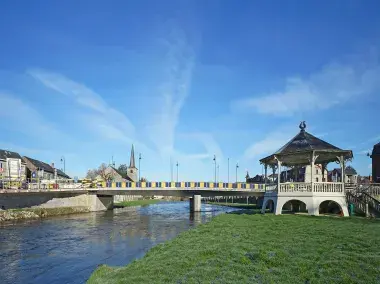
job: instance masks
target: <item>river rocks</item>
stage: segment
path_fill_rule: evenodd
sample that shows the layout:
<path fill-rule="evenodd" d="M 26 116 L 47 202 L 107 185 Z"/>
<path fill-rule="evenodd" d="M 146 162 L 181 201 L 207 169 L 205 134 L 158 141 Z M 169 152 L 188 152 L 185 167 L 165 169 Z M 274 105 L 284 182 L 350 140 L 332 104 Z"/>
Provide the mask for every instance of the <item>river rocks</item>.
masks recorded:
<path fill-rule="evenodd" d="M 64 215 L 79 213 L 86 213 L 90 211 L 87 207 L 79 206 L 77 207 L 70 207 L 48 208 L 31 208 L 12 210 L 13 209 L 0 211 L 0 222 L 8 221 L 12 221 L 25 219 L 29 219 L 44 218 L 53 216 Z"/>
<path fill-rule="evenodd" d="M 0 222 L 6 221 L 10 221 L 24 219 L 28 219 L 39 218 L 39 217 L 36 213 L 29 211 L 16 211 L 8 210 L 4 210 L 0 212 Z"/>

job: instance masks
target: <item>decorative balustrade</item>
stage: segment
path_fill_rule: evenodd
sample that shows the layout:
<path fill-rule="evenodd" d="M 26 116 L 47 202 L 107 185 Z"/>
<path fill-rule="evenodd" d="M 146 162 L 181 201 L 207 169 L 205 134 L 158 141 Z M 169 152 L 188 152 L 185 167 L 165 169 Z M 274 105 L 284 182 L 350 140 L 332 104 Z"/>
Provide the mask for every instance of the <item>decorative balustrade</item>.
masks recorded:
<path fill-rule="evenodd" d="M 280 184 L 280 192 L 312 192 L 312 185 L 311 183 L 307 183 L 302 182 L 298 183 L 284 183 Z"/>
<path fill-rule="evenodd" d="M 329 182 L 316 182 L 314 183 L 313 184 L 313 192 L 319 192 L 324 193 L 322 192 L 331 193 L 343 193 L 344 190 L 342 189 L 344 188 L 343 183 Z"/>
<path fill-rule="evenodd" d="M 277 191 L 277 184 L 267 184 L 265 187 L 265 191 L 269 192 L 273 192 Z"/>
<path fill-rule="evenodd" d="M 343 193 L 344 191 L 344 187 L 343 183 L 329 182 L 312 182 L 314 183 L 308 182 L 309 183 L 301 182 L 290 182 L 286 183 L 280 183 L 278 192 L 283 193 L 302 192 L 306 192 L 313 193 L 311 192 L 324 193 Z M 266 187 L 266 191 L 277 191 L 277 185 L 267 185 Z"/>

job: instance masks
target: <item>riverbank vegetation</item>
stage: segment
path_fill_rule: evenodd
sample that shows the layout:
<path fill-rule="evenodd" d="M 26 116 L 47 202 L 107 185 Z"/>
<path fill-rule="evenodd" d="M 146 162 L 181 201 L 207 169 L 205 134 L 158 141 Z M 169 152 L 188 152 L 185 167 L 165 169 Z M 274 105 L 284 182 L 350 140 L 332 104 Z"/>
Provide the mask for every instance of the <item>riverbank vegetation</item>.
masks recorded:
<path fill-rule="evenodd" d="M 4 210 L 0 211 L 0 222 L 8 221 L 12 221 L 26 219 L 30 219 L 43 218 L 55 216 L 89 212 L 89 209 L 86 207 L 78 206 L 76 207 L 70 207 L 48 208 L 32 208 L 12 209 Z"/>
<path fill-rule="evenodd" d="M 152 248 L 143 258 L 132 262 L 128 266 L 115 268 L 101 265 L 89 279 L 88 283 L 380 283 L 380 222 L 376 220 L 359 218 L 319 217 L 296 215 L 285 215 L 277 216 L 270 214 L 242 214 L 238 212 L 216 216 L 212 221 L 180 234 L 177 238 Z"/>
<path fill-rule="evenodd" d="M 260 211 L 261 209 L 261 207 L 259 207 L 255 204 L 238 203 L 234 203 L 216 202 L 207 202 L 207 204 L 215 205 L 224 206 L 235 208 L 244 209 L 251 209 L 256 211 L 256 210 Z"/>
<path fill-rule="evenodd" d="M 124 207 L 139 206 L 145 206 L 153 204 L 155 204 L 161 201 L 162 200 L 154 199 L 141 199 L 143 200 L 126 201 L 115 203 L 114 202 L 114 206 L 115 208 L 119 207 L 120 208 Z"/>

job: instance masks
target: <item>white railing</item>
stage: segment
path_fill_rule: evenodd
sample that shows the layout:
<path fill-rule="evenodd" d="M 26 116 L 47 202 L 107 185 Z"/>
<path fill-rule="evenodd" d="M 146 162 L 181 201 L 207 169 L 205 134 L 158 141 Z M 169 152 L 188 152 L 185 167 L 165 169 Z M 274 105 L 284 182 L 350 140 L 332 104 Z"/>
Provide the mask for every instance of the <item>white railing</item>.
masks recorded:
<path fill-rule="evenodd" d="M 329 193 L 343 193 L 343 187 L 344 189 L 343 183 L 331 182 L 314 182 L 313 185 L 313 192 L 317 192 L 322 193 L 324 192 Z"/>
<path fill-rule="evenodd" d="M 312 192 L 312 184 L 310 183 L 298 182 L 300 183 L 284 183 L 280 184 L 280 192 Z"/>
<path fill-rule="evenodd" d="M 273 191 L 277 191 L 277 184 L 267 184 L 265 187 L 265 191 L 269 192 Z"/>

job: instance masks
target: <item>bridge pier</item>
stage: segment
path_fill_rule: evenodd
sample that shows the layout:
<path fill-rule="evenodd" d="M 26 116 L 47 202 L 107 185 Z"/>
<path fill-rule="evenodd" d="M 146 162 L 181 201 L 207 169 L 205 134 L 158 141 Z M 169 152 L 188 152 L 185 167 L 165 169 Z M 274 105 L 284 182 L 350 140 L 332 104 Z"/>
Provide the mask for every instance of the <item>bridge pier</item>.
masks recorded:
<path fill-rule="evenodd" d="M 192 198 L 191 196 L 189 200 L 190 206 L 190 212 L 200 212 L 201 210 L 201 195 L 194 195 Z"/>
<path fill-rule="evenodd" d="M 99 195 L 95 193 L 89 193 L 87 196 L 87 205 L 90 211 L 105 211 L 113 208 L 114 200 L 113 202 L 114 197 L 111 195 Z"/>

